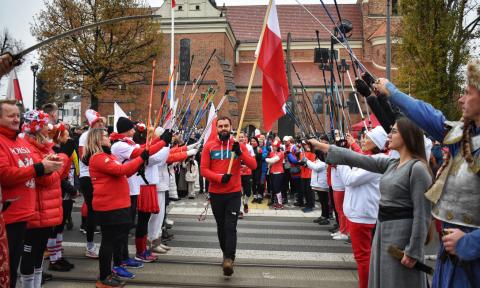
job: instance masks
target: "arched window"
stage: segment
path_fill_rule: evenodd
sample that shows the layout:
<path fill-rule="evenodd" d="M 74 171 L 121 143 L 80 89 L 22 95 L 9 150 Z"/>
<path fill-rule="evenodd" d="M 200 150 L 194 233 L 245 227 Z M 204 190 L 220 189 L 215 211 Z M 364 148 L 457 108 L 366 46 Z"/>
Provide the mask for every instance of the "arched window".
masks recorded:
<path fill-rule="evenodd" d="M 179 56 L 180 72 L 180 81 L 189 81 L 190 79 L 190 39 L 181 39 L 180 42 L 180 52 Z"/>

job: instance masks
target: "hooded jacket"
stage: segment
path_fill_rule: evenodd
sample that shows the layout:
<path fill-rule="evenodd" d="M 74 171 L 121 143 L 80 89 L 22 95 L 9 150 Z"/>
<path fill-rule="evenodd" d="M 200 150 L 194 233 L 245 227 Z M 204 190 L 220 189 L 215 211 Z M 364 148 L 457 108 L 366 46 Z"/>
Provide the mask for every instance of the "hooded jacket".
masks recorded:
<path fill-rule="evenodd" d="M 253 170 L 257 168 L 257 163 L 254 157 L 251 156 L 247 148 L 244 144 L 240 144 L 240 148 L 242 153 L 239 157 L 235 155 L 231 171 L 232 176 L 228 183 L 221 183 L 222 176 L 227 173 L 233 146 L 234 140 L 232 137 L 228 141 L 222 142 L 217 138 L 207 142 L 204 147 L 202 152 L 200 169 L 201 175 L 210 181 L 209 188 L 209 192 L 216 194 L 223 194 L 237 192 L 241 192 L 241 175 L 240 170 L 242 161 L 247 167 Z"/>

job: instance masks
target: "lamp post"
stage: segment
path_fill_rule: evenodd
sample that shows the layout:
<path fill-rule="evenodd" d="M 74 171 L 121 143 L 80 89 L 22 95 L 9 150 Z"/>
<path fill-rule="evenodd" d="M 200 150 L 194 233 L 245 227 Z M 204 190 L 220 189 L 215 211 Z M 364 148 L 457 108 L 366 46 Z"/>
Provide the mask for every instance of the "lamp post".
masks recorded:
<path fill-rule="evenodd" d="M 389 81 L 391 78 L 391 0 L 387 0 L 386 13 L 386 76 Z"/>
<path fill-rule="evenodd" d="M 32 110 L 36 110 L 35 109 L 36 104 L 35 106 L 36 86 L 36 75 L 39 68 L 40 67 L 36 64 L 35 64 L 30 67 L 33 73 L 33 80 L 34 78 L 33 85 L 33 97 Z"/>

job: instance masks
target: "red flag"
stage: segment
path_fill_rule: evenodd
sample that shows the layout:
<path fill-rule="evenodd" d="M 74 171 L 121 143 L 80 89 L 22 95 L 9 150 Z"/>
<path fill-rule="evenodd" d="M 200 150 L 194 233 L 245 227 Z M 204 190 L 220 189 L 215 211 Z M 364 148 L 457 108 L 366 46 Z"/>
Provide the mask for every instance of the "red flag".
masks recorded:
<path fill-rule="evenodd" d="M 18 101 L 23 101 L 23 99 L 19 83 L 15 69 L 13 69 L 10 73 L 8 86 L 6 98 L 9 99 L 15 99 Z"/>
<path fill-rule="evenodd" d="M 286 75 L 282 43 L 275 1 L 273 1 L 268 17 L 267 23 L 260 49 L 257 46 L 258 64 L 263 73 L 262 88 L 262 100 L 264 127 L 266 131 L 271 130 L 273 123 L 286 114 L 285 109 L 285 105 L 288 98 L 288 84 Z"/>
<path fill-rule="evenodd" d="M 217 138 L 217 134 L 218 135 L 216 126 L 217 124 L 217 117 L 215 112 L 215 108 L 213 104 L 213 102 L 210 108 L 208 119 L 206 124 L 211 123 L 210 128 L 209 126 L 207 130 L 205 133 L 205 139 L 204 143 L 206 143 Z"/>
<path fill-rule="evenodd" d="M 176 5 L 175 0 L 172 0 L 172 7 L 173 9 Z"/>

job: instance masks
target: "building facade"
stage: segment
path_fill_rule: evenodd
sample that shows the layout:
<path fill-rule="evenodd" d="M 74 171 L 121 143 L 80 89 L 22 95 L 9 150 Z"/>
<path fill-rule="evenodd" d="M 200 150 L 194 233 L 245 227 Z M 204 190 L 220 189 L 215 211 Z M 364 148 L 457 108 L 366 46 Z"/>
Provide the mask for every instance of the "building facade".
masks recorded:
<path fill-rule="evenodd" d="M 211 54 L 215 50 L 209 70 L 201 84 L 200 92 L 210 87 L 219 91 L 214 102 L 218 102 L 223 94 L 229 95 L 219 114 L 231 117 L 235 127 L 238 123 L 253 66 L 254 56 L 267 6 L 217 6 L 214 0 L 177 0 L 175 10 L 175 56 L 179 78 L 177 83 L 176 96 L 182 103 L 190 93 L 192 86 Z M 290 66 L 290 97 L 296 110 L 308 109 L 315 116 L 313 124 L 317 130 L 321 129 L 316 116 L 329 128 L 330 122 L 325 89 L 331 78 L 330 72 L 325 71 L 325 79 L 318 63 L 314 63 L 314 49 L 319 48 L 331 48 L 331 35 L 300 5 L 277 5 L 277 9 L 284 48 L 287 49 L 287 39 L 290 34 L 288 57 L 298 73 L 300 81 Z M 386 69 L 386 0 L 360 0 L 356 3 L 338 5 L 342 20 L 350 21 L 353 27 L 348 42 L 350 48 L 362 64 L 373 74 L 378 77 L 384 77 Z M 136 119 L 146 119 L 150 84 L 147 78 L 145 83 L 136 87 L 136 93 L 130 94 L 122 90 L 101 97 L 99 112 L 105 116 L 113 114 L 113 102 L 117 102 Z M 167 0 L 155 13 L 162 15 L 159 28 L 163 35 L 164 51 L 157 61 L 157 78 L 155 82 L 156 95 L 166 89 L 169 74 L 170 50 L 171 1 Z M 338 64 L 344 60 L 349 67 L 348 73 L 335 73 L 336 81 L 343 84 L 339 89 L 340 95 L 345 101 L 345 110 L 349 115 L 349 121 L 353 124 L 361 120 L 359 110 L 348 75 L 354 81 L 355 73 L 350 56 L 340 44 L 334 44 Z M 243 127 L 263 129 L 262 114 L 262 99 L 261 95 L 262 77 L 261 71 L 257 69 L 254 79 Z M 321 5 L 304 5 L 320 22 L 333 31 L 335 26 Z M 392 10 L 392 43 L 398 43 L 398 36 L 401 18 L 397 14 L 398 1 L 391 1 L 393 6 Z M 292 134 L 286 127 L 293 126 L 292 121 L 281 122 L 275 126 L 272 131 L 282 134 Z M 333 18 L 338 20 L 335 4 L 325 5 Z M 364 99 L 359 99 L 361 108 L 366 116 L 367 110 Z M 160 97 L 155 97 L 154 107 L 160 107 Z M 303 87 L 308 94 L 313 106 L 302 93 Z M 320 41 L 317 41 L 316 30 L 319 31 Z M 296 127 L 295 134 L 300 131 Z"/>

